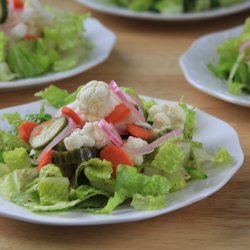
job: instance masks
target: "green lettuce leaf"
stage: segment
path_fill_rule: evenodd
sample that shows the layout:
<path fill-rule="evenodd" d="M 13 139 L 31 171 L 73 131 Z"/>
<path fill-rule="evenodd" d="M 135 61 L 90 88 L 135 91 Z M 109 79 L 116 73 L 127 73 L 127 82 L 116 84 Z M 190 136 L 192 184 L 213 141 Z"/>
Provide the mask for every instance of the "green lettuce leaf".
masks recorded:
<path fill-rule="evenodd" d="M 10 45 L 9 50 L 7 61 L 9 65 L 11 71 L 15 74 L 20 78 L 26 78 L 38 76 L 45 73 L 50 71 L 53 63 L 49 50 L 45 53 L 39 53 L 36 49 L 37 42 L 21 40 Z"/>
<path fill-rule="evenodd" d="M 4 165 L 1 161 L 0 164 L 0 177 L 1 177 L 9 173 L 10 171 L 9 167 L 5 164 Z"/>
<path fill-rule="evenodd" d="M 38 176 L 37 171 L 35 168 L 27 168 L 23 169 L 19 169 L 7 174 L 0 178 L 0 194 L 4 196 L 6 199 L 10 199 L 13 194 L 19 193 L 25 190 L 26 186 L 34 180 Z"/>
<path fill-rule="evenodd" d="M 7 132 L 0 130 L 0 151 L 5 151 L 13 149 L 16 147 L 18 147 L 29 148 L 29 147 L 24 141 L 20 139 L 16 136 Z"/>
<path fill-rule="evenodd" d="M 195 131 L 195 119 L 196 114 L 194 110 L 195 109 L 189 109 L 186 104 L 182 103 L 178 103 L 185 112 L 186 114 L 186 119 L 184 127 L 184 132 L 183 130 L 184 135 L 184 139 L 186 139 L 188 140 L 193 138 L 193 135 Z"/>
<path fill-rule="evenodd" d="M 66 201 L 58 201 L 54 204 L 47 205 L 41 204 L 36 192 L 32 192 L 30 193 L 24 192 L 18 195 L 16 193 L 11 199 L 18 202 L 18 204 L 28 208 L 33 211 L 38 212 L 44 212 L 65 211 L 70 209 L 74 207 L 80 208 L 93 207 L 99 207 L 99 205 L 103 206 L 103 201 L 107 202 L 107 194 L 101 190 L 93 189 L 95 188 L 85 185 L 77 188 L 70 193 L 70 200 Z M 53 178 L 52 176 L 47 178 Z M 65 196 L 60 198 L 66 198 Z M 97 198 L 95 198 L 98 197 L 98 201 Z"/>
<path fill-rule="evenodd" d="M 12 73 L 10 70 L 9 65 L 5 62 L 0 62 L 0 81 L 2 81 L 3 82 L 12 80 L 16 78 L 16 74 Z"/>
<path fill-rule="evenodd" d="M 37 123 L 40 124 L 47 121 L 52 119 L 52 116 L 49 114 L 45 113 L 45 109 L 44 104 L 42 104 L 40 109 L 39 113 L 35 114 L 29 114 L 25 115 L 24 120 L 32 121 Z"/>
<path fill-rule="evenodd" d="M 23 120 L 18 112 L 14 112 L 16 113 L 6 113 L 2 115 L 2 119 L 4 120 L 8 120 L 7 121 L 11 126 L 13 126 L 14 131 L 17 131 L 17 129 L 19 126 L 23 121 Z"/>
<path fill-rule="evenodd" d="M 184 9 L 183 2 L 183 0 L 160 0 L 155 2 L 155 7 L 159 12 L 164 13 L 183 13 Z"/>
<path fill-rule="evenodd" d="M 198 168 L 210 166 L 218 166 L 228 164 L 232 162 L 232 158 L 231 156 L 225 148 L 222 148 L 220 147 L 217 152 L 218 153 L 212 154 L 208 153 L 205 149 L 195 148 L 192 149 L 193 155 L 193 167 Z"/>
<path fill-rule="evenodd" d="M 4 32 L 1 31 L 0 34 L 0 63 L 5 62 L 7 55 L 7 51 L 6 47 L 7 47 L 9 41 L 7 36 L 6 36 Z"/>
<path fill-rule="evenodd" d="M 35 96 L 40 97 L 41 97 L 46 100 L 47 100 L 49 104 L 57 108 L 59 108 L 65 105 L 65 97 L 66 99 L 69 95 L 68 91 L 61 89 L 53 85 L 50 85 L 50 86 L 46 88 L 42 91 L 36 93 Z"/>
<path fill-rule="evenodd" d="M 3 157 L 4 161 L 11 171 L 18 169 L 27 168 L 31 167 L 31 165 L 28 154 L 26 149 L 21 147 L 17 147 L 14 149 L 9 151 L 5 151 L 3 154 Z"/>
<path fill-rule="evenodd" d="M 92 159 L 88 161 L 87 165 L 84 169 L 85 176 L 87 177 L 91 184 L 91 185 L 97 189 L 101 189 L 110 194 L 113 194 L 114 192 L 115 181 L 112 177 L 111 175 L 113 171 L 112 164 L 111 162 L 105 160 L 101 160 L 96 158 L 97 159 Z"/>
<path fill-rule="evenodd" d="M 190 177 L 182 166 L 178 170 L 170 174 L 171 173 L 165 173 L 165 175 L 169 182 L 171 187 L 170 190 L 172 192 L 180 190 L 186 187 L 187 183 L 187 181 Z"/>
<path fill-rule="evenodd" d="M 186 167 L 185 169 L 189 175 L 190 175 L 192 179 L 207 179 L 208 177 L 207 175 L 202 169 L 198 168 L 190 167 Z"/>
<path fill-rule="evenodd" d="M 108 203 L 103 209 L 95 211 L 97 213 L 108 213 L 112 212 L 115 208 L 129 198 L 133 198 L 134 194 L 140 194 L 143 196 L 157 196 L 164 195 L 168 193 L 170 189 L 170 184 L 166 178 L 162 176 L 155 175 L 151 177 L 143 175 L 137 172 L 136 168 L 123 165 L 118 165 L 116 174 L 115 195 L 109 199 Z"/>
<path fill-rule="evenodd" d="M 167 142 L 161 146 L 160 147 L 157 154 L 156 154 L 155 158 L 152 163 L 153 166 L 165 172 L 170 174 L 173 173 L 179 169 L 182 165 L 185 157 L 184 150 L 183 148 L 174 142 L 170 141 L 168 142 Z"/>
<path fill-rule="evenodd" d="M 25 203 L 27 207 L 29 203 L 30 204 L 39 204 L 39 197 L 38 192 L 22 192 L 18 193 L 14 193 L 11 197 L 11 201 L 19 205 L 23 206 Z"/>
<path fill-rule="evenodd" d="M 150 195 L 144 196 L 140 194 L 134 194 L 133 197 L 131 204 L 131 206 L 138 210 L 156 210 L 164 207 L 166 203 L 166 197 L 165 195 L 153 196 Z"/>
<path fill-rule="evenodd" d="M 43 205 L 53 205 L 63 201 L 68 201 L 69 197 L 69 179 L 65 177 L 41 177 L 43 178 L 39 178 L 38 189 L 40 199 L 40 203 Z"/>
<path fill-rule="evenodd" d="M 62 172 L 60 168 L 53 164 L 49 164 L 45 166 L 40 170 L 39 177 L 39 178 L 50 177 L 63 177 Z"/>
<path fill-rule="evenodd" d="M 83 23 L 89 16 L 89 14 L 79 15 L 75 15 L 74 13 L 66 12 L 55 12 L 54 25 L 50 27 L 44 27 L 44 38 L 45 42 L 49 44 L 58 50 L 60 57 L 53 62 L 53 70 L 57 72 L 64 71 L 73 68 L 77 66 L 81 60 L 87 58 L 92 45 L 84 38 L 83 33 L 84 30 Z"/>

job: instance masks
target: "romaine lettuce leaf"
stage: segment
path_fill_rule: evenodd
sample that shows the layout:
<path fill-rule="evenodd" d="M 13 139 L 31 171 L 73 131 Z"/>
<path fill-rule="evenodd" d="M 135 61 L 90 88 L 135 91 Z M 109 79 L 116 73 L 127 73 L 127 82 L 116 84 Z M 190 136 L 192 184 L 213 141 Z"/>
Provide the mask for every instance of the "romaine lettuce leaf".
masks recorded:
<path fill-rule="evenodd" d="M 9 48 L 9 51 L 7 61 L 9 65 L 11 71 L 15 74 L 20 78 L 25 78 L 34 77 L 45 73 L 50 71 L 53 63 L 49 50 L 47 53 L 38 53 L 36 50 L 36 42 L 26 41 L 22 40 L 11 44 Z"/>
<path fill-rule="evenodd" d="M 41 205 L 53 205 L 58 203 L 59 202 L 68 201 L 69 197 L 69 179 L 65 177 L 41 177 L 43 178 L 39 178 L 38 187 L 38 191 Z"/>
<path fill-rule="evenodd" d="M 160 1 L 156 1 L 155 5 L 155 9 L 162 13 L 183 13 L 184 11 L 184 9 L 183 0 L 158 0 Z"/>
<path fill-rule="evenodd" d="M 16 74 L 12 73 L 10 70 L 9 65 L 5 62 L 0 62 L 0 81 L 5 82 L 3 81 L 8 81 L 12 80 L 16 78 Z"/>
<path fill-rule="evenodd" d="M 193 138 L 193 135 L 195 131 L 195 125 L 196 119 L 195 121 L 196 115 L 196 114 L 194 110 L 195 109 L 191 109 L 187 107 L 187 105 L 181 102 L 179 104 L 184 111 L 185 111 L 186 115 L 186 119 L 184 127 L 184 132 L 183 130 L 184 135 L 184 139 L 186 139 L 188 140 Z"/>
<path fill-rule="evenodd" d="M 108 213 L 112 212 L 115 208 L 129 198 L 133 198 L 134 194 L 140 194 L 143 196 L 148 196 L 148 195 L 157 197 L 161 195 L 164 195 L 168 193 L 170 189 L 170 184 L 166 178 L 162 176 L 155 175 L 151 177 L 143 175 L 137 172 L 136 168 L 124 165 L 118 165 L 116 174 L 115 195 L 110 198 L 107 204 L 103 209 L 95 211 L 97 213 Z"/>
<path fill-rule="evenodd" d="M 9 167 L 5 164 L 1 162 L 0 163 L 0 177 L 1 177 L 9 173 L 10 171 Z"/>
<path fill-rule="evenodd" d="M 138 210 L 156 210 L 164 207 L 166 203 L 166 196 L 164 195 L 153 196 L 151 195 L 144 196 L 140 194 L 136 193 L 138 194 L 134 194 L 132 199 L 131 206 Z"/>
<path fill-rule="evenodd" d="M 4 196 L 6 199 L 10 199 L 13 194 L 19 193 L 25 190 L 26 186 L 34 180 L 38 175 L 37 170 L 34 168 L 27 168 L 23 169 L 19 169 L 7 174 L 0 178 L 0 194 Z"/>
<path fill-rule="evenodd" d="M 89 181 L 90 181 L 91 185 L 97 189 L 103 190 L 109 194 L 113 194 L 114 192 L 115 181 L 112 177 L 111 175 L 113 171 L 112 164 L 111 162 L 105 160 L 101 160 L 96 158 L 97 159 L 92 159 L 87 162 L 87 166 L 84 168 L 84 172 Z"/>
<path fill-rule="evenodd" d="M 6 48 L 8 44 L 9 41 L 7 36 L 6 36 L 4 32 L 1 31 L 0 34 L 0 63 L 5 62 L 7 53 L 7 49 Z"/>
<path fill-rule="evenodd" d="M 45 166 L 40 170 L 39 177 L 39 178 L 50 177 L 63 177 L 62 172 L 60 168 L 53 164 L 49 164 Z"/>
<path fill-rule="evenodd" d="M 70 200 L 68 201 L 59 201 L 54 204 L 48 205 L 40 204 L 39 199 L 37 199 L 37 193 L 35 192 L 30 193 L 24 192 L 19 195 L 15 194 L 12 198 L 12 200 L 17 201 L 19 205 L 21 205 L 28 208 L 33 211 L 39 212 L 60 211 L 65 211 L 70 209 L 74 207 L 80 208 L 93 207 L 97 207 L 94 205 L 103 205 L 103 201 L 106 201 L 108 196 L 106 193 L 101 190 L 93 189 L 95 188 L 85 185 L 73 190 L 70 194 Z M 100 202 L 95 200 L 95 196 L 97 196 L 99 200 L 100 196 L 101 197 Z"/>
<path fill-rule="evenodd" d="M 16 113 L 6 113 L 2 115 L 2 118 L 3 120 L 7 120 L 10 125 L 13 126 L 14 131 L 17 131 L 17 129 L 19 126 L 23 121 L 23 120 L 18 112 L 14 112 Z"/>
<path fill-rule="evenodd" d="M 217 166 L 231 163 L 232 162 L 232 158 L 231 156 L 225 148 L 221 148 L 221 146 L 215 154 L 211 154 L 209 153 L 204 149 L 198 148 L 194 148 L 192 149 L 193 155 L 193 165 L 191 166 L 198 168 L 205 167 L 213 165 L 213 166 Z"/>
<path fill-rule="evenodd" d="M 50 86 L 46 88 L 42 91 L 36 93 L 35 96 L 40 97 L 47 100 L 49 104 L 57 108 L 59 108 L 65 105 L 65 97 L 66 99 L 69 95 L 68 91 L 66 90 L 61 89 L 53 85 L 50 85 Z"/>
<path fill-rule="evenodd" d="M 20 139 L 16 136 L 7 132 L 0 130 L 0 151 L 5 151 L 13 149 L 16 147 L 18 147 L 29 148 L 29 147 L 24 141 Z"/>
<path fill-rule="evenodd" d="M 184 150 L 183 148 L 176 143 L 171 141 L 170 141 L 168 142 L 167 142 L 161 146 L 160 147 L 157 154 L 156 154 L 155 158 L 152 163 L 153 166 L 165 172 L 170 174 L 173 173 L 179 169 L 182 165 L 185 157 Z"/>
<path fill-rule="evenodd" d="M 40 109 L 39 113 L 33 114 L 29 114 L 25 115 L 24 120 L 32 121 L 37 123 L 40 124 L 49 120 L 51 120 L 52 116 L 49 114 L 45 113 L 45 109 L 44 104 L 42 104 Z"/>
<path fill-rule="evenodd" d="M 9 151 L 5 151 L 3 154 L 3 157 L 4 161 L 11 171 L 18 169 L 27 168 L 31 167 L 31 165 L 28 154 L 25 148 L 21 147 L 17 147 L 14 149 Z"/>

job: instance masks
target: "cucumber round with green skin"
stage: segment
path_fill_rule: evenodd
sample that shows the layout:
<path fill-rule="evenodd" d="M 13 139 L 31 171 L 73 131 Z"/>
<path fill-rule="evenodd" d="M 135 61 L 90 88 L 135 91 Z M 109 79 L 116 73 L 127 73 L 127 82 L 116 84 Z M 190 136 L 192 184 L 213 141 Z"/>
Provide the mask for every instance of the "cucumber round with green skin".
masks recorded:
<path fill-rule="evenodd" d="M 0 0 L 0 22 L 1 24 L 5 22 L 7 20 L 8 16 L 8 5 L 7 0 Z"/>
<path fill-rule="evenodd" d="M 66 117 L 60 116 L 62 117 L 55 118 L 46 122 L 43 123 L 34 128 L 32 132 L 30 137 L 29 142 L 32 148 L 37 149 L 41 149 L 48 145 L 67 125 L 68 121 Z"/>
<path fill-rule="evenodd" d="M 78 164 L 82 162 L 87 161 L 93 158 L 97 158 L 98 156 L 98 150 L 95 148 L 85 147 L 83 147 L 81 148 L 69 151 L 61 152 L 54 152 L 53 155 L 52 159 L 52 163 L 59 166 L 63 166 L 67 165 Z"/>

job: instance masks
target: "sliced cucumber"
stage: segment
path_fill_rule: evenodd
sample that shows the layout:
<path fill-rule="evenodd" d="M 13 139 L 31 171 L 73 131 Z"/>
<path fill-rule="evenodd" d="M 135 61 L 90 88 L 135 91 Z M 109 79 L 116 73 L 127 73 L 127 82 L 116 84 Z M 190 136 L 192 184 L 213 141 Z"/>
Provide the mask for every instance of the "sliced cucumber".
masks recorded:
<path fill-rule="evenodd" d="M 81 163 L 81 162 L 90 160 L 90 159 L 98 157 L 98 150 L 95 148 L 84 147 L 82 148 L 64 152 L 54 152 L 53 155 L 52 160 L 53 164 L 60 166 L 64 166 L 68 165 L 77 164 Z"/>
<path fill-rule="evenodd" d="M 66 118 L 62 116 L 61 117 L 55 118 L 49 121 L 43 123 L 39 125 L 32 131 L 29 142 L 32 148 L 37 149 L 41 149 L 43 148 L 51 142 L 66 126 L 68 122 L 67 118 Z"/>
<path fill-rule="evenodd" d="M 5 22 L 7 20 L 8 16 L 8 5 L 7 0 L 0 0 L 0 22 L 1 24 Z"/>

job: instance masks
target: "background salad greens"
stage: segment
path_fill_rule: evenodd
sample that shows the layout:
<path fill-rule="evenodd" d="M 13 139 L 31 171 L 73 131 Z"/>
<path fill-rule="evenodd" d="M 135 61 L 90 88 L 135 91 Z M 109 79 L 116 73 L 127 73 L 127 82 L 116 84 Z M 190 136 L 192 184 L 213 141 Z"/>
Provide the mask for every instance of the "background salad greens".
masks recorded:
<path fill-rule="evenodd" d="M 80 62 L 82 60 L 87 58 L 92 45 L 89 41 L 84 38 L 83 31 L 84 33 L 83 23 L 89 16 L 89 14 L 79 15 L 68 12 L 48 10 L 53 12 L 54 15 L 53 26 L 45 26 L 43 29 L 42 36 L 34 41 L 25 40 L 11 41 L 5 33 L 0 32 L 0 81 L 7 81 L 19 78 L 26 78 L 38 76 L 47 73 L 64 71 L 76 67 Z"/>
<path fill-rule="evenodd" d="M 250 55 L 249 48 L 245 48 L 242 52 L 240 49 L 241 45 L 250 40 L 250 18 L 248 18 L 245 23 L 242 32 L 239 37 L 229 38 L 224 43 L 219 45 L 217 49 L 218 59 L 218 63 L 215 65 L 209 64 L 208 67 L 216 76 L 225 80 L 228 86 L 229 92 L 233 94 L 238 94 L 243 92 L 250 94 L 250 66 L 249 57 Z"/>
<path fill-rule="evenodd" d="M 244 0 L 97 0 L 100 2 L 104 2 L 104 3 L 117 5 L 135 11 L 150 11 L 164 13 L 177 13 L 196 12 L 209 10 L 214 8 L 225 7 L 244 2 Z"/>

